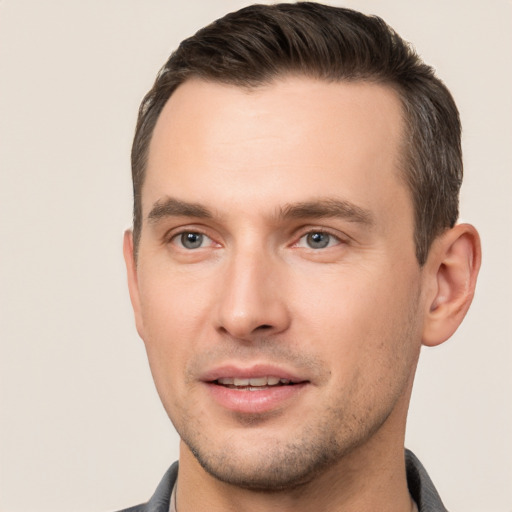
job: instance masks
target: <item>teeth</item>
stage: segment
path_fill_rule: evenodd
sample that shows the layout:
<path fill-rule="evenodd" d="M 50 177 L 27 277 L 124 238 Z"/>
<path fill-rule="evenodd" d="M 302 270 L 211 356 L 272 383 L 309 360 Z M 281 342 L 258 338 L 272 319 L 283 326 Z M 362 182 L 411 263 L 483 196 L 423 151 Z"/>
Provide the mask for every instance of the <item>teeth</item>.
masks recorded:
<path fill-rule="evenodd" d="M 277 377 L 269 376 L 263 376 L 265 377 L 249 378 L 234 378 L 230 377 L 220 378 L 217 381 L 219 384 L 228 386 L 231 385 L 239 387 L 255 387 L 274 386 L 280 384 L 289 384 L 291 380 L 283 378 L 281 379 Z"/>
<path fill-rule="evenodd" d="M 259 378 L 253 378 L 249 379 L 249 382 L 251 386 L 265 386 L 268 384 L 268 380 L 267 377 L 261 377 Z"/>

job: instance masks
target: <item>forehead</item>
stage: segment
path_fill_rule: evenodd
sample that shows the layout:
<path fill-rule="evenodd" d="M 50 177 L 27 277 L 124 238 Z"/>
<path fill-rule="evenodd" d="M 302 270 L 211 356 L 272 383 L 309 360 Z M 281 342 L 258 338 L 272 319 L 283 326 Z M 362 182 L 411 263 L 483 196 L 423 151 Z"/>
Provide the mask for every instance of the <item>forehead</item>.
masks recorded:
<path fill-rule="evenodd" d="M 403 124 L 400 99 L 392 88 L 374 83 L 354 82 L 328 82 L 300 77 L 286 77 L 250 90 L 234 86 L 197 80 L 187 81 L 177 89 L 165 106 L 156 124 L 149 150 L 146 181 L 143 190 L 143 209 L 147 215 L 149 205 L 165 194 L 210 204 L 217 197 L 220 206 L 227 204 L 234 206 L 237 202 L 266 200 L 274 203 L 304 200 L 304 195 L 323 196 L 334 190 L 342 195 L 349 194 L 354 202 L 371 203 L 383 188 L 402 188 L 399 165 Z"/>

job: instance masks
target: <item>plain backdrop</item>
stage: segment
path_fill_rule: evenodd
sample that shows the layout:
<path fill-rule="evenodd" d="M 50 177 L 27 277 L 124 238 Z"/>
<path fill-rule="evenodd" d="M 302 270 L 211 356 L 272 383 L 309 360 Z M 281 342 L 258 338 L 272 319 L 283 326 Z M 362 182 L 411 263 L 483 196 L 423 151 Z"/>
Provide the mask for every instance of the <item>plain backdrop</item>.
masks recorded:
<path fill-rule="evenodd" d="M 183 39 L 213 19 L 250 2 L 231 0 L 4 0 L 0 2 L 0 292 L 1 296 L 0 411 L 0 511 L 5 512 L 106 512 L 147 500 L 170 463 L 177 457 L 178 439 L 160 404 L 152 382 L 143 347 L 134 328 L 121 255 L 122 232 L 131 222 L 130 148 L 138 104 L 172 49 Z M 462 195 L 461 220 L 473 222 L 482 233 L 484 260 L 474 305 L 458 333 L 444 346 L 423 351 L 410 413 L 407 444 L 423 461 L 450 511 L 512 511 L 512 235 L 510 225 L 512 218 L 512 4 L 510 0 L 429 0 L 342 0 L 333 3 L 380 15 L 406 39 L 413 42 L 420 55 L 437 70 L 456 98 L 464 125 L 465 179 Z"/>

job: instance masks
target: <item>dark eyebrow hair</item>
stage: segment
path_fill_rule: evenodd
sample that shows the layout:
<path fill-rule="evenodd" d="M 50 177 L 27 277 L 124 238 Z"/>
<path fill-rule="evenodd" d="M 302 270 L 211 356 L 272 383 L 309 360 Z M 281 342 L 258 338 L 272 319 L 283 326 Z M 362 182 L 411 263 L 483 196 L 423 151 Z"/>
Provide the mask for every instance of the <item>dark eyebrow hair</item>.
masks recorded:
<path fill-rule="evenodd" d="M 191 203 L 183 201 L 170 197 L 166 197 L 155 202 L 147 217 L 150 222 L 155 222 L 164 217 L 175 216 L 206 218 L 212 218 L 212 213 L 207 208 L 197 203 Z"/>
<path fill-rule="evenodd" d="M 312 218 L 341 217 L 349 221 L 369 225 L 374 224 L 374 218 L 371 212 L 348 201 L 330 198 L 296 203 L 284 206 L 278 216 L 285 219 L 290 218 Z"/>
<path fill-rule="evenodd" d="M 334 217 L 341 217 L 353 222 L 369 225 L 374 223 L 373 216 L 370 211 L 360 207 L 348 201 L 330 198 L 294 203 L 286 205 L 280 208 L 278 212 L 278 218 L 285 219 L 317 218 Z M 166 197 L 155 202 L 147 217 L 150 222 L 155 222 L 165 217 L 175 216 L 182 217 L 213 218 L 212 212 L 202 205 L 197 203 L 192 203 L 180 200 L 170 197 Z"/>

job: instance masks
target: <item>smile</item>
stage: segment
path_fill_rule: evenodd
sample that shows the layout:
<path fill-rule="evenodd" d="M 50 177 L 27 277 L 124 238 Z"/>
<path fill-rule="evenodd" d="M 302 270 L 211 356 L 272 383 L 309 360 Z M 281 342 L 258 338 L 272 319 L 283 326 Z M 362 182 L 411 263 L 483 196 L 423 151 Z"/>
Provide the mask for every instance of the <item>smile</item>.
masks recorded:
<path fill-rule="evenodd" d="M 213 402 L 222 409 L 241 414 L 261 414 L 282 409 L 293 404 L 309 387 L 310 381 L 287 371 L 266 365 L 260 366 L 256 365 L 251 368 L 243 368 L 236 366 L 224 366 L 211 371 L 202 376 L 202 380 Z"/>
<path fill-rule="evenodd" d="M 282 378 L 271 376 L 262 376 L 264 377 L 242 378 L 230 377 L 220 378 L 214 381 L 214 384 L 241 391 L 260 391 L 271 387 L 293 385 L 290 379 Z"/>

